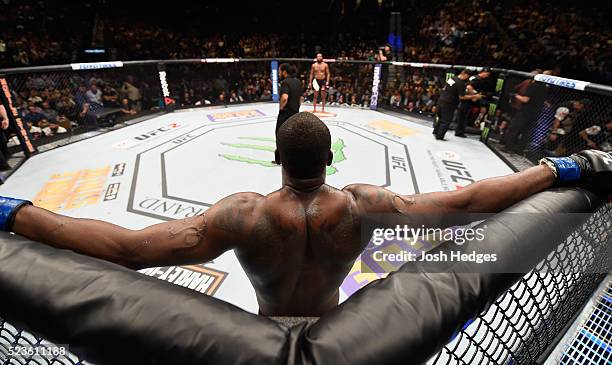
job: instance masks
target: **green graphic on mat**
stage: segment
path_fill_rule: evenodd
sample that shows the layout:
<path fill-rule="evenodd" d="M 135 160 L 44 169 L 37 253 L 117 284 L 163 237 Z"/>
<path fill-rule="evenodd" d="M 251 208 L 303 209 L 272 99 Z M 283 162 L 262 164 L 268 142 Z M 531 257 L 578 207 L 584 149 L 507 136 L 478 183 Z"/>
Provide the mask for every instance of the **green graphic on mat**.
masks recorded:
<path fill-rule="evenodd" d="M 275 148 L 275 138 L 257 137 L 237 137 L 242 142 L 236 143 L 221 142 L 222 145 L 244 150 L 261 151 L 271 152 L 271 156 L 270 160 L 261 160 L 238 154 L 220 154 L 219 156 L 231 161 L 259 165 L 265 167 L 275 167 L 276 165 L 270 161 L 272 161 Z M 331 148 L 334 155 L 332 165 L 326 167 L 326 175 L 332 175 L 338 172 L 338 170 L 335 165 L 346 160 L 346 156 L 344 152 L 345 145 L 343 139 L 339 138 L 331 144 Z M 264 144 L 256 143 L 258 142 L 263 142 Z"/>

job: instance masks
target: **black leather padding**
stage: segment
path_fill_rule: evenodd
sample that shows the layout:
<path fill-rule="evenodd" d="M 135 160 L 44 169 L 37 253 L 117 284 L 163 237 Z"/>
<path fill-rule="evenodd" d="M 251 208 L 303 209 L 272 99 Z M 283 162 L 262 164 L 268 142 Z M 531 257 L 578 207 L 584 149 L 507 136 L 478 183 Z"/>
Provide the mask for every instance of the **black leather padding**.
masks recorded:
<path fill-rule="evenodd" d="M 287 330 L 269 319 L 249 313 L 228 303 L 173 284 L 162 281 L 105 261 L 77 254 L 67 250 L 60 250 L 13 235 L 1 234 L 0 243 L 0 316 L 16 326 L 42 336 L 52 342 L 70 345 L 70 350 L 86 360 L 100 364 L 281 364 L 288 349 Z"/>
<path fill-rule="evenodd" d="M 438 351 L 465 322 L 480 313 L 523 275 L 519 273 L 500 273 L 499 269 L 516 261 L 518 257 L 535 267 L 573 227 L 559 226 L 555 213 L 594 212 L 603 201 L 589 192 L 574 188 L 547 191 L 535 195 L 484 222 L 489 232 L 485 241 L 465 243 L 467 248 L 476 250 L 493 247 L 498 253 L 497 272 L 479 274 L 462 262 L 447 273 L 426 273 L 409 263 L 384 279 L 373 282 L 314 323 L 304 323 L 289 329 L 266 318 L 251 314 L 223 301 L 143 275 L 117 265 L 64 250 L 59 250 L 12 235 L 0 234 L 0 316 L 13 324 L 57 343 L 69 343 L 71 350 L 86 360 L 98 364 L 406 364 L 422 363 Z M 537 219 L 522 220 L 510 212 L 538 212 Z"/>

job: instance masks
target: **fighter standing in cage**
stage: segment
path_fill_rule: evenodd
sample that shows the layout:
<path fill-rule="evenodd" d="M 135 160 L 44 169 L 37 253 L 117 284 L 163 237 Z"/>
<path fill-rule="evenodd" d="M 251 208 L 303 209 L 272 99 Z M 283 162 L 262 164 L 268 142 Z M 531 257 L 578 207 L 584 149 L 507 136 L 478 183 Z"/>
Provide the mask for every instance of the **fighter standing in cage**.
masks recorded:
<path fill-rule="evenodd" d="M 317 99 L 320 91 L 321 92 L 322 110 L 324 113 L 324 107 L 326 99 L 327 89 L 329 87 L 330 77 L 331 77 L 330 72 L 329 65 L 323 61 L 323 57 L 322 53 L 317 53 L 316 58 L 316 62 L 312 64 L 310 74 L 308 88 L 314 88 L 314 97 L 313 101 L 314 107 L 314 112 L 316 112 Z"/>

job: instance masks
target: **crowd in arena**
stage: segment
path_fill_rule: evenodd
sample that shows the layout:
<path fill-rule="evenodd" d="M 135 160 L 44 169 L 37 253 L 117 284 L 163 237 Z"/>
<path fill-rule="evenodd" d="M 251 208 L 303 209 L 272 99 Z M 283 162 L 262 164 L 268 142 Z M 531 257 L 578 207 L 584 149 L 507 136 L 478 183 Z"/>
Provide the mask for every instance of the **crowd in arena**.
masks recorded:
<path fill-rule="evenodd" d="M 612 79 L 609 68 L 612 41 L 609 37 L 610 24 L 606 18 L 588 9 L 571 8 L 560 9 L 558 4 L 546 2 L 523 2 L 519 4 L 489 3 L 477 1 L 468 2 L 454 1 L 445 4 L 438 14 L 432 14 L 425 17 L 420 28 L 420 37 L 414 37 L 415 44 L 407 44 L 406 58 L 411 60 L 415 59 L 421 62 L 480 65 L 491 65 L 527 71 L 532 65 L 540 65 L 554 70 L 563 76 L 605 83 Z"/>
<path fill-rule="evenodd" d="M 563 76 L 603 81 L 612 79 L 609 68 L 612 42 L 609 38 L 609 23 L 604 15 L 577 8 L 559 9 L 553 2 L 517 2 L 508 4 L 457 0 L 433 6 L 413 29 L 419 30 L 405 33 L 403 49 L 398 50 L 404 61 L 495 66 L 526 70 L 535 64 L 559 71 Z M 96 21 L 98 30 L 94 30 L 94 35 L 100 33 L 108 59 L 180 59 L 214 57 L 311 57 L 321 49 L 329 58 L 367 60 L 375 60 L 378 48 L 382 39 L 370 39 L 338 31 L 334 42 L 329 42 L 303 32 L 292 34 L 280 32 L 268 34 L 245 32 L 225 32 L 203 36 L 196 30 L 176 30 L 166 25 L 124 20 L 105 19 Z M 0 22 L 6 26 L 0 35 L 0 67 L 26 66 L 73 62 L 81 58 L 79 34 L 74 32 L 74 24 L 67 33 L 63 31 L 70 16 L 70 23 L 86 23 L 86 18 L 64 13 L 60 7 L 15 2 L 0 14 Z M 83 12 L 87 12 L 88 2 L 83 2 Z M 39 22 L 41 12 L 46 19 Z"/>
<path fill-rule="evenodd" d="M 56 134 L 70 133 L 75 128 L 82 126 L 88 129 L 99 128 L 104 115 L 112 116 L 117 121 L 133 115 L 146 108 L 152 107 L 151 98 L 147 93 L 149 86 L 144 80 L 136 80 L 133 75 L 128 75 L 123 78 L 118 75 L 102 75 L 95 73 L 85 73 L 81 74 L 37 74 L 29 75 L 20 80 L 22 84 L 13 91 L 13 104 L 16 108 L 19 116 L 24 123 L 34 141 L 44 137 L 50 137 Z"/>
<path fill-rule="evenodd" d="M 9 2 L 8 11 L 0 12 L 0 22 L 7 25 L 0 34 L 0 68 L 56 64 L 82 61 L 83 35 L 73 29 L 92 27 L 89 45 L 105 48 L 102 59 L 192 59 L 223 57 L 252 58 L 294 57 L 309 58 L 322 51 L 326 59 L 380 61 L 379 47 L 386 42 L 378 37 L 338 30 L 333 42 L 303 31 L 291 33 L 220 32 L 203 36 L 196 29 L 175 29 L 170 25 L 134 20 L 89 18 L 81 15 L 91 13 L 92 3 L 85 0 L 80 6 L 81 16 L 67 14 L 60 6 L 48 6 L 43 3 Z M 457 0 L 449 2 L 438 2 L 430 9 L 416 11 L 405 32 L 403 46 L 387 54 L 388 60 L 497 66 L 524 70 L 536 64 L 550 69 L 555 74 L 605 83 L 612 79 L 609 67 L 611 42 L 605 17 L 585 13 L 589 10 L 571 8 L 556 12 L 552 2 L 516 2 L 507 4 Z M 81 77 L 52 74 L 34 75 L 14 86 L 16 103 L 34 138 L 69 132 L 75 127 L 96 125 L 101 110 L 120 110 L 119 115 L 129 116 L 161 105 L 159 95 L 152 95 L 150 85 L 159 82 L 150 76 L 134 76 L 131 71 L 120 74 L 99 73 Z M 245 64 L 238 68 L 225 67 L 198 72 L 178 66 L 169 67 L 168 76 L 172 96 L 180 106 L 266 101 L 273 97 L 268 64 Z M 445 73 L 390 66 L 384 73 L 379 105 L 425 115 L 435 116 L 437 100 L 446 80 Z M 331 68 L 332 75 L 326 101 L 330 105 L 366 107 L 370 104 L 372 66 L 336 63 Z M 312 100 L 313 94 L 308 85 L 309 63 L 298 63 L 306 103 Z M 495 123 L 498 132 L 504 133 L 502 123 Z"/>

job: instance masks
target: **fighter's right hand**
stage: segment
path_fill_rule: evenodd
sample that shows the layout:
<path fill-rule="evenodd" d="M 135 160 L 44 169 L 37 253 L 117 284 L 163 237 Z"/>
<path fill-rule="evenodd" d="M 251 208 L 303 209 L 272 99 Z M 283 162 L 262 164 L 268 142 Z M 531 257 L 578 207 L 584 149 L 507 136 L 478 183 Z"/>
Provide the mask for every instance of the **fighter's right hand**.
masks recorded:
<path fill-rule="evenodd" d="M 585 150 L 567 157 L 559 157 L 561 158 L 548 157 L 540 160 L 540 163 L 547 164 L 556 170 L 557 183 L 585 182 L 608 189 L 612 189 L 612 154 L 597 150 Z"/>
<path fill-rule="evenodd" d="M 0 229 L 7 232 L 11 232 L 15 217 L 17 213 L 23 206 L 28 205 L 33 205 L 30 201 L 0 196 Z"/>

